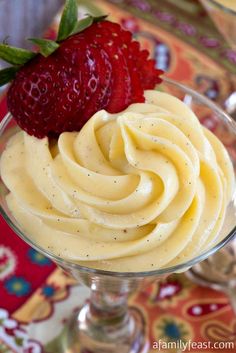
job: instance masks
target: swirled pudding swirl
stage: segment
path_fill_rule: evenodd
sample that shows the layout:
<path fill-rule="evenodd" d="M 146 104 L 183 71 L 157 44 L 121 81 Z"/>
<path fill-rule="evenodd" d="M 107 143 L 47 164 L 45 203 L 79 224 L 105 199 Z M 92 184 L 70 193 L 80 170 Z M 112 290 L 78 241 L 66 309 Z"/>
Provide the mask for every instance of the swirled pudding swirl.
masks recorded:
<path fill-rule="evenodd" d="M 11 138 L 2 156 L 1 163 L 1 176 L 10 192 L 7 196 L 8 206 L 21 227 L 31 239 L 43 248 L 63 258 L 89 267 L 117 271 L 139 271 L 152 270 L 184 262 L 194 257 L 218 241 L 223 223 L 227 206 L 231 198 L 234 185 L 234 176 L 232 164 L 223 145 L 211 132 L 201 126 L 196 116 L 184 103 L 169 94 L 156 91 L 145 91 L 146 102 L 129 106 L 125 111 L 117 114 L 109 114 L 105 111 L 99 111 L 87 122 L 80 132 L 61 134 L 57 142 L 53 144 L 46 138 L 40 140 L 21 131 Z"/>

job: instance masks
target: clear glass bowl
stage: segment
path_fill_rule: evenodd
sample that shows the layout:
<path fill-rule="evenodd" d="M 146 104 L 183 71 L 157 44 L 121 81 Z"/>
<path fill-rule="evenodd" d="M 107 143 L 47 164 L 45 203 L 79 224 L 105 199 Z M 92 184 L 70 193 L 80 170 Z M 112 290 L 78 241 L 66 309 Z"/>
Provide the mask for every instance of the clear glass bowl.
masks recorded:
<path fill-rule="evenodd" d="M 148 282 L 161 280 L 172 273 L 185 271 L 194 265 L 210 256 L 230 241 L 236 233 L 236 194 L 232 199 L 227 211 L 225 222 L 221 232 L 221 242 L 191 260 L 173 267 L 163 268 L 146 272 L 112 272 L 84 267 L 72 262 L 66 261 L 31 240 L 30 234 L 23 232 L 8 209 L 5 198 L 8 192 L 1 179 L 0 184 L 0 211 L 2 216 L 19 237 L 49 258 L 77 280 L 90 288 L 91 292 L 90 300 L 80 311 L 75 313 L 66 324 L 63 336 L 58 338 L 58 346 L 61 352 L 76 352 L 105 353 L 118 352 L 126 353 L 147 352 L 149 344 L 144 320 L 137 311 L 128 308 L 127 301 L 129 295 Z M 236 144 L 229 145 L 227 141 L 236 139 L 236 123 L 216 105 L 200 94 L 181 84 L 165 78 L 163 82 L 157 89 L 171 93 L 185 102 L 196 114 L 202 123 L 209 123 L 212 119 L 219 128 L 215 131 L 228 150 L 233 162 L 236 163 Z M 19 129 L 9 113 L 0 124 L 0 153 L 2 153 L 10 137 Z M 45 348 L 45 352 L 51 352 L 50 344 Z"/>
<path fill-rule="evenodd" d="M 236 49 L 236 11 L 216 1 L 212 0 L 201 0 L 202 3 L 211 17 L 218 29 L 228 42 L 232 48 Z"/>

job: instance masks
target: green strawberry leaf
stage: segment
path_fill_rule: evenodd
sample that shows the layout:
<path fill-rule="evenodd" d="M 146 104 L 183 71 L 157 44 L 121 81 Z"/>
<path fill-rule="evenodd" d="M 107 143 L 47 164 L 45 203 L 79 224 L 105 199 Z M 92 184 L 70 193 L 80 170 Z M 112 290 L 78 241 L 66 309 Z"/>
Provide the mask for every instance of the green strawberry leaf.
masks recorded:
<path fill-rule="evenodd" d="M 93 17 L 89 15 L 89 16 L 86 17 L 77 22 L 77 24 L 73 32 L 72 33 L 72 34 L 76 34 L 81 32 L 87 28 L 90 27 L 90 26 L 93 22 Z"/>
<path fill-rule="evenodd" d="M 22 65 L 24 64 L 34 57 L 37 54 L 30 51 L 23 49 L 14 47 L 4 44 L 0 44 L 0 59 L 1 59 L 13 65 Z"/>
<path fill-rule="evenodd" d="M 2 86 L 6 84 L 12 80 L 14 79 L 16 74 L 19 69 L 19 67 L 17 67 L 11 66 L 13 67 L 9 67 L 2 70 L 0 70 L 0 86 Z"/>
<path fill-rule="evenodd" d="M 76 26 L 74 30 L 71 34 L 76 34 L 81 32 L 92 25 L 93 23 L 102 21 L 103 20 L 108 16 L 106 15 L 102 16 L 94 17 L 88 14 L 87 17 L 84 18 L 78 21 Z"/>
<path fill-rule="evenodd" d="M 57 39 L 59 42 L 69 37 L 74 30 L 77 25 L 78 13 L 78 7 L 77 0 L 66 0 L 66 2 L 62 15 L 60 23 L 59 28 Z"/>
<path fill-rule="evenodd" d="M 104 20 L 109 16 L 107 15 L 103 15 L 99 16 L 93 17 L 93 21 L 94 23 L 103 21 Z"/>
<path fill-rule="evenodd" d="M 40 51 L 39 52 L 45 57 L 46 57 L 53 53 L 59 46 L 59 44 L 52 40 L 36 38 L 29 38 L 28 40 L 35 44 L 39 47 Z"/>

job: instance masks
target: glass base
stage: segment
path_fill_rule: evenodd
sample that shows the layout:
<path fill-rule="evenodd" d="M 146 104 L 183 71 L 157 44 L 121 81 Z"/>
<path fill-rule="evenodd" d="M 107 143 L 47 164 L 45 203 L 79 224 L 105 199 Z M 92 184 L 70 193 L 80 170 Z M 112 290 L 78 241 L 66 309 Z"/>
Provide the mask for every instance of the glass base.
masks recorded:
<path fill-rule="evenodd" d="M 144 319 L 140 311 L 132 307 L 129 308 L 125 316 L 125 320 L 118 322 L 113 321 L 107 324 L 103 319 L 95 321 L 91 316 L 91 312 L 89 298 L 89 290 L 81 286 L 72 288 L 69 297 L 62 302 L 55 303 L 50 317 L 39 321 L 37 318 L 42 316 L 45 311 L 46 303 L 42 303 L 34 315 L 34 321 L 29 326 L 28 333 L 30 340 L 35 340 L 41 344 L 43 353 L 132 353 L 148 353 L 149 349 L 149 342 L 146 332 Z"/>
<path fill-rule="evenodd" d="M 117 340 L 115 336 L 113 340 L 105 340 L 104 337 L 91 337 L 90 334 L 91 334 L 86 318 L 88 308 L 86 304 L 78 314 L 71 317 L 65 328 L 63 335 L 57 341 L 55 347 L 55 343 L 51 346 L 46 347 L 46 353 L 53 353 L 57 352 L 64 353 L 126 353 L 147 353 L 149 349 L 149 343 L 145 336 L 143 317 L 142 319 L 139 312 L 131 308 L 129 312 L 132 321 L 133 330 L 132 334 L 128 337 L 124 335 L 124 339 Z"/>

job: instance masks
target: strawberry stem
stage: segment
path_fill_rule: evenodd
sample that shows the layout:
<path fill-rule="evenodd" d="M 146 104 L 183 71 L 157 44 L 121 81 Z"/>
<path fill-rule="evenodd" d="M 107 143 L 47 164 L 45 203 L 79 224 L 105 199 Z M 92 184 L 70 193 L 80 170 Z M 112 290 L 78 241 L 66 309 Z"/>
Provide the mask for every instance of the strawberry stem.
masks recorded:
<path fill-rule="evenodd" d="M 78 21 L 78 5 L 77 0 L 67 0 L 64 8 L 59 26 L 58 34 L 57 38 L 57 42 L 59 42 L 66 39 L 70 36 L 81 32 L 90 26 L 95 22 L 103 21 L 107 16 L 108 15 L 103 15 L 96 17 L 89 15 L 88 15 L 84 18 Z"/>
<path fill-rule="evenodd" d="M 57 41 L 50 40 L 46 39 L 36 38 L 29 38 L 28 40 L 35 44 L 39 47 L 39 53 L 34 52 L 24 49 L 14 47 L 7 44 L 6 39 L 4 43 L 0 43 L 0 59 L 1 59 L 13 65 L 12 67 L 9 67 L 0 71 L 0 86 L 4 85 L 10 81 L 14 79 L 16 74 L 19 69 L 38 54 L 40 54 L 46 57 L 52 54 L 61 45 L 57 43 L 66 39 L 70 36 L 81 32 L 96 22 L 102 21 L 106 19 L 107 15 L 103 15 L 96 17 L 94 17 L 88 14 L 86 17 L 78 21 L 78 5 L 77 0 L 66 0 L 65 6 L 62 15 L 60 23 L 58 32 Z"/>

